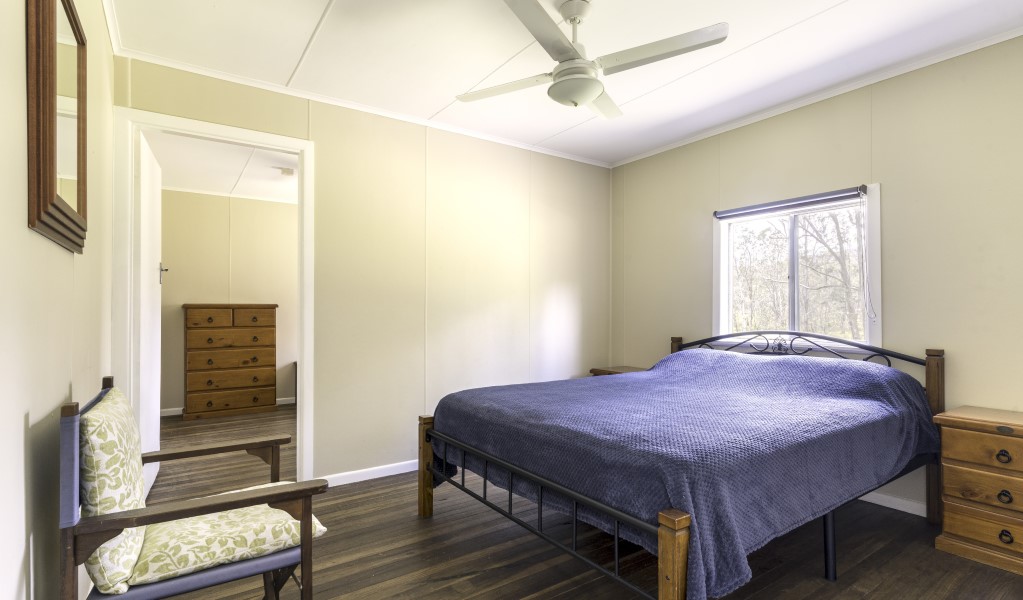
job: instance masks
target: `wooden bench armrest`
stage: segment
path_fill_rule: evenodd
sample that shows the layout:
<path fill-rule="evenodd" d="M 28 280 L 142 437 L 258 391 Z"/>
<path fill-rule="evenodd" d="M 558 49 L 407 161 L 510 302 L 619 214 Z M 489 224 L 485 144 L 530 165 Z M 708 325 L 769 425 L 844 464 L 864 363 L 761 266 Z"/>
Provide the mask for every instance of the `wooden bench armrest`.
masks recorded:
<path fill-rule="evenodd" d="M 224 453 L 236 451 L 245 451 L 277 447 L 291 443 L 291 435 L 258 438 L 249 438 L 233 441 L 208 444 L 188 447 L 179 449 L 165 450 L 143 453 L 142 458 L 143 464 Z"/>
<path fill-rule="evenodd" d="M 81 518 L 73 530 L 76 538 L 75 559 L 77 564 L 81 564 L 103 543 L 121 533 L 124 529 L 186 518 L 263 504 L 284 510 L 302 522 L 305 507 L 312 505 L 308 501 L 313 495 L 325 492 L 329 484 L 323 478 L 295 483 L 289 483 L 257 489 L 233 492 L 200 498 L 162 503 L 149 507 L 97 516 Z"/>
<path fill-rule="evenodd" d="M 250 438 L 227 442 L 215 443 L 195 446 L 174 450 L 165 450 L 143 453 L 142 458 L 143 464 L 186 458 L 211 455 L 237 451 L 244 451 L 259 458 L 270 467 L 270 482 L 276 482 L 280 480 L 280 460 L 281 446 L 291 442 L 291 435 Z"/>

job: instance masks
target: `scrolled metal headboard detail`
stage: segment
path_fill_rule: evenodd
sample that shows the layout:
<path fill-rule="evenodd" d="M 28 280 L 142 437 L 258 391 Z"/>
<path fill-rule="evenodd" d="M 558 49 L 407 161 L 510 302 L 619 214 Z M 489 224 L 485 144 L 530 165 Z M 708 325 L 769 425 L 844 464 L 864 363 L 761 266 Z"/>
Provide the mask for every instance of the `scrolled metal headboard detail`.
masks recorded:
<path fill-rule="evenodd" d="M 764 330 L 725 334 L 685 343 L 673 343 L 672 352 L 695 348 L 702 348 L 738 351 L 753 354 L 803 355 L 813 352 L 820 352 L 839 358 L 848 359 L 861 358 L 853 355 L 867 354 L 860 359 L 868 362 L 877 359 L 892 367 L 891 358 L 919 365 L 926 365 L 926 360 L 890 350 L 853 341 L 825 335 L 794 331 Z"/>

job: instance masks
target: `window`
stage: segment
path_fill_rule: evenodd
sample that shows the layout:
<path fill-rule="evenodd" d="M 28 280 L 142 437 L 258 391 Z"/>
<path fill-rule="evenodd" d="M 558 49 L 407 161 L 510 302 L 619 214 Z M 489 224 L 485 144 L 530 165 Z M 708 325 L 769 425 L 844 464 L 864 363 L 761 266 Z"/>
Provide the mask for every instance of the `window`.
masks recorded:
<path fill-rule="evenodd" d="M 879 211 L 880 190 L 877 184 L 741 208 L 716 212 L 714 290 L 714 334 L 758 330 L 784 330 L 810 332 L 879 345 L 881 328 L 880 308 Z"/>

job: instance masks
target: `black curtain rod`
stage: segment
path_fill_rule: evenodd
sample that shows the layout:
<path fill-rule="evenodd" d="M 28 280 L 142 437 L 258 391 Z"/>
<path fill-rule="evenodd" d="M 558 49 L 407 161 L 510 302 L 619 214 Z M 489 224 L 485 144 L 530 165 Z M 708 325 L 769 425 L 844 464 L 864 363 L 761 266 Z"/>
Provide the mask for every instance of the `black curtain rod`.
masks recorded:
<path fill-rule="evenodd" d="M 750 216 L 782 210 L 793 210 L 821 204 L 831 203 L 859 198 L 867 194 L 867 189 L 865 185 L 861 186 L 795 198 L 759 204 L 732 209 L 716 211 L 712 214 L 717 218 L 722 220 L 732 218 Z"/>

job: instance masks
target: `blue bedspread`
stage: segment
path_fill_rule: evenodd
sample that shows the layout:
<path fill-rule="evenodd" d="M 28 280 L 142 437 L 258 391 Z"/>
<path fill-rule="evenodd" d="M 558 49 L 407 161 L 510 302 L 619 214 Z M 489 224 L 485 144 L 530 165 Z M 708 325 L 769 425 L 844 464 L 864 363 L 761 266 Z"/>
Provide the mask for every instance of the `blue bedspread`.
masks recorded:
<path fill-rule="evenodd" d="M 692 513 L 687 599 L 724 596 L 752 578 L 746 556 L 774 538 L 833 509 L 891 479 L 917 454 L 938 451 L 938 439 L 920 383 L 896 369 L 862 361 L 790 356 L 767 356 L 708 350 L 689 350 L 669 355 L 649 371 L 620 375 L 466 390 L 445 396 L 435 411 L 434 429 L 655 525 L 658 511 L 671 507 Z M 656 537 L 625 530 L 623 536 L 656 553 Z M 506 480 L 491 469 L 491 479 L 504 486 Z M 516 485 L 516 493 L 532 494 Z M 448 460 L 458 462 L 452 450 Z"/>

